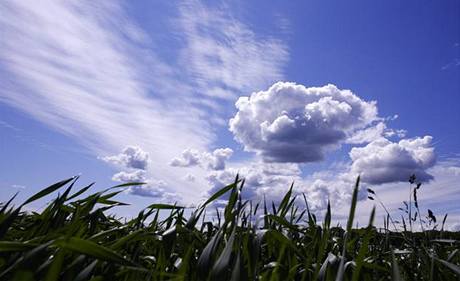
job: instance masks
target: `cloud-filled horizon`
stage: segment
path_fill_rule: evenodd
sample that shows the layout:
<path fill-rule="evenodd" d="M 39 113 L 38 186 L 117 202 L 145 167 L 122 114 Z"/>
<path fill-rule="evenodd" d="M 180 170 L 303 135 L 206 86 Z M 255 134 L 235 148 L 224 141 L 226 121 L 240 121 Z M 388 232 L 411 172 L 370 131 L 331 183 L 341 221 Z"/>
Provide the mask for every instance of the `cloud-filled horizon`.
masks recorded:
<path fill-rule="evenodd" d="M 45 126 L 44 134 L 62 136 L 63 147 L 81 146 L 85 154 L 72 153 L 76 163 L 91 163 L 109 171 L 99 177 L 107 182 L 143 182 L 147 184 L 129 187 L 123 196 L 136 205 L 150 200 L 194 205 L 233 180 L 237 174 L 245 178 L 244 197 L 255 200 L 279 200 L 293 182 L 295 195 L 305 194 L 314 211 L 323 211 L 329 200 L 345 213 L 356 177 L 361 176 L 363 193 L 367 186 L 377 190 L 393 209 L 406 197 L 409 176 L 415 174 L 426 192 L 421 201 L 452 214 L 452 225 L 460 220 L 460 210 L 453 199 L 460 199 L 460 159 L 458 125 L 460 115 L 453 105 L 459 102 L 458 67 L 450 62 L 441 62 L 435 67 L 435 51 L 423 51 L 427 63 L 421 67 L 417 58 L 404 60 L 396 51 L 406 50 L 408 57 L 412 50 L 402 43 L 390 51 L 374 35 L 380 33 L 384 36 L 397 32 L 377 24 L 370 33 L 360 34 L 350 27 L 344 25 L 345 35 L 318 20 L 309 22 L 300 14 L 292 14 L 296 4 L 289 4 L 283 8 L 268 5 L 262 16 L 250 14 L 261 3 L 232 5 L 224 1 L 213 4 L 196 1 L 179 1 L 173 4 L 148 4 L 112 2 L 104 3 L 43 1 L 5 1 L 0 4 L 0 82 L 0 108 L 27 116 L 14 118 L 0 116 L 1 134 L 12 138 L 33 130 L 36 123 Z M 390 86 L 380 80 L 398 71 L 398 62 L 402 70 L 410 64 L 421 80 L 393 78 Z M 446 59 L 457 60 L 459 38 L 451 38 L 459 28 L 452 25 L 442 42 L 455 50 Z M 27 192 L 31 182 L 22 182 L 19 176 L 6 168 L 11 177 L 0 178 L 0 182 L 10 182 Z M 1 150 L 20 151 L 25 142 L 5 142 Z M 366 194 L 362 193 L 360 205 L 363 218 L 371 209 Z M 378 47 L 378 51 L 363 54 L 361 42 Z M 348 31 L 349 38 L 360 35 L 360 41 L 343 40 Z M 434 16 L 440 17 L 447 8 L 442 5 Z M 445 99 L 445 108 L 439 109 L 437 99 Z M 406 91 L 409 86 L 418 94 L 417 99 Z M 29 139 L 44 139 L 41 133 L 34 133 Z M 340 59 L 328 60 L 328 56 L 341 58 L 349 64 L 344 67 Z M 37 161 L 42 153 L 26 155 Z M 327 40 L 337 37 L 332 49 Z M 352 50 L 356 50 L 353 61 L 349 60 Z M 403 15 L 392 14 L 397 21 Z M 411 26 L 409 34 L 419 29 Z M 446 120 L 439 124 L 429 120 Z M 376 11 L 367 7 L 369 15 Z M 47 161 L 50 169 L 55 165 Z"/>

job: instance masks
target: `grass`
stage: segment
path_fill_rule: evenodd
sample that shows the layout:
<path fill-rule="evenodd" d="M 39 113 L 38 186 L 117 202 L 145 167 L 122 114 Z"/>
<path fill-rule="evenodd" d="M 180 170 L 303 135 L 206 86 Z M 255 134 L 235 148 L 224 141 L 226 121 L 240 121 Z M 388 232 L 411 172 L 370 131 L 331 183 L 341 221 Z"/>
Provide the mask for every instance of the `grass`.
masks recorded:
<path fill-rule="evenodd" d="M 254 204 L 240 196 L 245 181 L 237 178 L 235 182 L 223 188 L 193 210 L 190 216 L 185 216 L 185 207 L 158 203 L 150 205 L 131 220 L 120 219 L 108 214 L 112 207 L 126 205 L 113 199 L 128 186 L 141 184 L 133 183 L 112 187 L 100 192 L 87 195 L 93 184 L 76 190 L 77 177 L 54 184 L 31 197 L 18 207 L 12 206 L 12 200 L 0 204 L 0 280 L 246 280 L 460 280 L 460 234 L 444 231 L 445 216 L 441 230 L 437 231 L 436 218 L 431 210 L 426 220 L 421 218 L 416 193 L 420 186 L 414 179 L 411 183 L 411 198 L 415 205 L 406 203 L 401 222 L 394 220 L 388 212 L 384 229 L 379 230 L 373 226 L 375 209 L 371 211 L 367 227 L 356 229 L 352 228 L 354 219 L 359 183 L 359 177 L 355 185 L 346 229 L 331 226 L 331 208 L 329 203 L 322 223 L 308 208 L 308 203 L 304 195 L 305 209 L 298 206 L 291 187 L 279 204 Z M 21 211 L 24 206 L 58 190 L 62 191 L 41 213 Z M 226 193 L 230 193 L 224 210 L 212 218 L 205 215 L 207 209 L 213 210 L 212 203 Z M 417 232 L 406 228 L 406 219 L 411 229 L 418 218 L 423 231 Z M 369 190 L 369 200 L 376 200 L 385 207 L 373 190 Z M 397 224 L 405 224 L 401 231 L 395 230 Z"/>

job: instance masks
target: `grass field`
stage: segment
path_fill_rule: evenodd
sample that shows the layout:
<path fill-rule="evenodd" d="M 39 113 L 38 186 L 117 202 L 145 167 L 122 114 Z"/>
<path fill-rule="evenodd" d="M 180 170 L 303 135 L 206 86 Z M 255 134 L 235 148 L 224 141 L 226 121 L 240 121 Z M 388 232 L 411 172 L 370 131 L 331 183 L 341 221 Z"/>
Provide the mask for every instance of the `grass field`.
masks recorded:
<path fill-rule="evenodd" d="M 425 220 L 420 214 L 416 196 L 419 186 L 411 179 L 412 198 L 401 211 L 403 215 L 398 222 L 388 215 L 381 230 L 373 226 L 375 209 L 370 212 L 368 226 L 360 229 L 352 229 L 358 193 L 359 178 L 355 185 L 347 224 L 345 229 L 331 225 L 331 209 L 329 205 L 322 221 L 317 221 L 316 215 L 309 211 L 307 202 L 300 207 L 291 187 L 278 205 L 268 201 L 257 205 L 241 197 L 241 190 L 244 186 L 244 181 L 238 179 L 216 193 L 186 216 L 184 207 L 159 203 L 151 205 L 139 212 L 138 216 L 130 220 L 120 219 L 110 214 L 112 207 L 125 205 L 113 198 L 127 187 L 138 183 L 120 185 L 87 196 L 93 185 L 76 188 L 78 178 L 71 178 L 55 184 L 41 191 L 27 200 L 21 206 L 12 206 L 11 201 L 0 204 L 0 280 L 239 280 L 460 280 L 460 234 L 444 231 L 444 221 L 438 223 L 431 211 Z M 59 190 L 59 194 L 41 213 L 21 211 L 23 206 Z M 211 218 L 206 212 L 214 211 L 213 203 L 226 193 L 229 199 L 224 209 Z M 369 190 L 369 199 L 381 204 L 373 190 Z M 411 231 L 414 223 L 424 230 L 420 232 Z"/>

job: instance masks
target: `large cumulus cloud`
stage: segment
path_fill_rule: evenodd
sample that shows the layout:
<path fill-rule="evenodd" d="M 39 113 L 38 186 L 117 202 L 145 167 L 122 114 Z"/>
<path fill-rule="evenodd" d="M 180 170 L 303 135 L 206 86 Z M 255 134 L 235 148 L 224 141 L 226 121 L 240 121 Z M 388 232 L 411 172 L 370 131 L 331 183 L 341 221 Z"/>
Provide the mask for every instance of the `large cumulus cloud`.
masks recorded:
<path fill-rule="evenodd" d="M 381 138 L 370 143 L 363 147 L 353 147 L 349 154 L 352 161 L 351 174 L 361 174 L 363 182 L 374 184 L 379 184 L 403 181 L 407 181 L 410 175 L 415 174 L 419 181 L 428 181 L 434 178 L 426 170 L 434 165 L 436 161 L 436 157 L 432 143 L 432 136 L 426 136 L 422 138 L 404 139 L 397 142 L 393 142 L 384 138 Z"/>
<path fill-rule="evenodd" d="M 327 85 L 323 87 L 306 88 L 305 86 L 287 82 L 278 82 L 265 91 L 255 92 L 249 97 L 240 97 L 236 103 L 238 111 L 234 117 L 229 121 L 230 130 L 234 135 L 235 139 L 243 145 L 246 151 L 252 151 L 262 156 L 265 161 L 272 162 L 313 162 L 322 160 L 327 152 L 336 148 L 355 132 L 368 126 L 378 119 L 376 102 L 366 102 L 348 90 L 341 90 L 333 85 Z"/>

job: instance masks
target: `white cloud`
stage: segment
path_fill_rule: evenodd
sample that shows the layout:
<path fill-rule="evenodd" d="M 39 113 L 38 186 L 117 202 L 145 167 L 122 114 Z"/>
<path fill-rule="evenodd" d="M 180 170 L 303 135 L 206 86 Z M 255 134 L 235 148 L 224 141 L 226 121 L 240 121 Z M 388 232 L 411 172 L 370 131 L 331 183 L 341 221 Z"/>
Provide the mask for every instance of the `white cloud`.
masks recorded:
<path fill-rule="evenodd" d="M 128 192 L 130 194 L 139 196 L 156 198 L 159 202 L 166 203 L 176 203 L 181 201 L 183 199 L 176 193 L 166 191 L 169 189 L 167 185 L 164 181 L 158 180 L 160 181 L 154 181 L 150 180 L 146 185 L 133 186 L 129 187 Z"/>
<path fill-rule="evenodd" d="M 457 223 L 452 223 L 449 228 L 449 230 L 455 232 L 459 232 L 460 230 L 460 222 L 455 222 Z"/>
<path fill-rule="evenodd" d="M 386 123 L 382 122 L 378 122 L 376 125 L 368 127 L 368 128 L 361 130 L 358 131 L 347 140 L 348 143 L 355 144 L 359 144 L 371 142 L 382 137 L 387 129 Z"/>
<path fill-rule="evenodd" d="M 312 210 L 316 212 L 316 216 L 321 216 L 329 199 L 333 207 L 333 213 L 334 221 L 344 225 L 349 211 L 349 206 L 356 177 L 351 171 L 351 162 L 335 163 L 325 169 L 306 176 L 302 175 L 298 164 L 286 163 L 266 163 L 255 161 L 249 161 L 241 163 L 232 163 L 223 171 L 213 171 L 208 174 L 207 180 L 210 188 L 206 196 L 233 182 L 237 173 L 246 180 L 243 195 L 244 199 L 251 199 L 256 202 L 263 200 L 265 194 L 268 204 L 272 201 L 279 202 L 288 189 L 292 182 L 294 182 L 293 194 L 301 198 L 297 202 L 301 208 L 305 206 L 300 194 L 305 194 Z M 452 229 L 460 218 L 460 212 L 458 208 L 460 197 L 458 190 L 460 159 L 456 157 L 440 160 L 433 166 L 425 171 L 435 178 L 423 184 L 417 194 L 421 212 L 425 215 L 428 209 L 433 210 L 438 217 L 442 217 L 445 213 L 449 213 L 446 227 Z M 393 182 L 375 184 L 361 181 L 358 197 L 359 201 L 356 213 L 356 222 L 361 226 L 368 222 L 370 212 L 376 201 L 362 200 L 367 198 L 366 187 L 372 187 L 397 221 L 401 214 L 398 208 L 403 206 L 402 200 L 408 201 L 409 187 L 408 177 L 406 175 L 400 183 L 398 178 Z M 424 138 L 402 140 L 403 146 L 415 148 L 417 142 L 420 147 L 429 142 Z M 381 206 L 377 205 L 376 225 L 382 225 L 381 218 L 387 215 Z M 421 159 L 424 153 L 420 149 L 417 153 Z M 221 201 L 224 205 L 225 197 Z"/>
<path fill-rule="evenodd" d="M 444 177 L 437 170 L 442 169 L 443 173 L 449 172 L 452 176 L 457 172 L 458 164 L 452 163 L 433 166 L 436 158 L 431 143 L 431 137 L 427 136 L 423 138 L 405 139 L 395 143 L 383 138 L 372 142 L 365 147 L 353 148 L 350 153 L 351 161 L 340 163 L 334 163 L 325 169 L 308 175 L 302 175 L 299 164 L 291 163 L 271 163 L 251 161 L 237 165 L 233 164 L 224 170 L 210 172 L 207 177 L 210 189 L 208 193 L 212 193 L 232 182 L 237 174 L 246 180 L 243 195 L 245 199 L 262 200 L 265 196 L 269 202 L 273 201 L 278 202 L 283 197 L 290 185 L 294 182 L 293 194 L 300 196 L 304 192 L 312 210 L 321 211 L 326 208 L 328 199 L 338 211 L 336 215 L 347 215 L 343 212 L 349 205 L 357 175 L 361 174 L 361 182 L 358 197 L 360 201 L 367 198 L 366 187 L 397 185 L 401 182 L 408 185 L 409 176 L 415 172 L 419 181 L 426 181 L 433 178 L 432 173 Z M 302 206 L 303 199 L 297 202 Z M 398 199 L 404 200 L 399 195 Z"/>
<path fill-rule="evenodd" d="M 148 178 L 145 171 L 139 169 L 135 169 L 130 171 L 122 171 L 117 173 L 113 175 L 112 180 L 115 181 L 125 183 L 140 182 L 144 183 L 143 185 L 131 186 L 127 188 L 126 193 L 128 194 L 145 197 L 150 197 L 158 199 L 161 202 L 168 202 L 172 203 L 180 201 L 181 197 L 177 193 L 168 191 L 168 186 L 166 182 L 162 180 L 157 180 L 152 178 Z"/>
<path fill-rule="evenodd" d="M 266 163 L 257 161 L 255 162 L 250 162 L 237 166 L 229 167 L 224 170 L 214 171 L 209 172 L 206 178 L 209 185 L 208 196 L 234 181 L 237 175 L 241 178 L 245 178 L 245 184 L 243 190 L 243 195 L 244 199 L 252 199 L 258 201 L 262 200 L 264 195 L 266 196 L 267 200 L 279 201 L 284 194 L 289 188 L 293 181 L 300 181 L 300 169 L 297 164 L 283 163 Z"/>
<path fill-rule="evenodd" d="M 383 137 L 387 137 L 387 138 L 395 136 L 399 138 L 405 138 L 407 131 L 399 129 L 398 130 L 387 128 L 387 125 L 383 121 L 379 121 L 379 122 L 364 129 L 356 131 L 352 136 L 348 138 L 346 142 L 352 144 L 359 144 L 368 143 L 374 141 Z"/>
<path fill-rule="evenodd" d="M 433 176 L 426 171 L 435 164 L 436 158 L 431 142 L 433 137 L 426 136 L 422 138 L 404 139 L 398 142 L 392 142 L 384 138 L 374 141 L 363 147 L 353 147 L 349 154 L 352 161 L 351 174 L 361 174 L 363 182 L 374 184 L 379 184 L 391 182 L 407 181 L 410 175 L 415 174 L 420 181 L 427 181 L 433 179 Z"/>
<path fill-rule="evenodd" d="M 356 179 L 349 177 L 346 173 L 346 166 L 341 166 L 333 167 L 329 170 L 307 176 L 303 176 L 300 169 L 299 164 L 291 163 L 267 163 L 256 161 L 250 161 L 236 166 L 229 167 L 224 170 L 210 172 L 207 177 L 209 189 L 205 196 L 209 196 L 230 183 L 234 182 L 236 175 L 245 180 L 242 195 L 245 200 L 249 199 L 255 202 L 260 202 L 266 199 L 269 204 L 272 202 L 279 203 L 289 189 L 292 183 L 294 184 L 292 196 L 297 196 L 297 204 L 303 209 L 305 206 L 302 194 L 305 194 L 309 204 L 310 209 L 314 211 L 321 211 L 325 209 L 329 200 L 336 208 L 349 205 L 354 185 Z M 366 198 L 365 188 L 361 187 L 359 194 L 359 200 Z M 227 199 L 224 195 L 221 201 Z"/>
<path fill-rule="evenodd" d="M 170 161 L 170 165 L 176 167 L 191 167 L 200 165 L 202 167 L 213 170 L 221 170 L 225 169 L 225 164 L 228 159 L 232 156 L 233 150 L 229 148 L 223 148 L 215 149 L 212 153 L 206 152 L 199 152 L 198 150 L 189 148 L 183 151 L 180 157 L 175 157 Z"/>
<path fill-rule="evenodd" d="M 201 155 L 196 149 L 189 149 L 191 148 L 184 150 L 181 155 L 181 157 L 177 157 L 173 158 L 170 162 L 170 165 L 176 167 L 187 167 L 194 166 L 198 165 L 200 161 Z"/>
<path fill-rule="evenodd" d="M 246 151 L 252 151 L 262 156 L 266 161 L 281 162 L 315 162 L 323 159 L 326 152 L 334 150 L 357 130 L 364 128 L 377 119 L 377 108 L 375 102 L 366 102 L 348 90 L 341 90 L 333 85 L 308 88 L 294 83 L 278 82 L 265 91 L 255 92 L 249 97 L 240 97 L 236 103 L 238 111 L 229 123 L 236 140 L 242 144 Z"/>
<path fill-rule="evenodd" d="M 436 164 L 426 171 L 435 178 L 431 181 L 423 183 L 417 193 L 419 208 L 424 217 L 427 213 L 427 209 L 431 209 L 441 221 L 445 213 L 448 213 L 446 225 L 448 229 L 455 223 L 460 221 L 460 210 L 457 205 L 460 199 L 460 195 L 457 184 L 460 180 L 460 174 L 455 172 L 456 168 L 460 167 L 460 158 L 456 157 L 452 158 L 438 160 Z M 392 215 L 395 220 L 400 220 L 401 212 L 398 208 L 404 206 L 402 201 L 409 201 L 409 183 L 407 179 L 402 182 L 397 182 L 374 185 L 370 186 L 378 195 Z M 374 201 L 367 200 L 359 202 L 356 211 L 356 217 L 361 226 L 368 222 L 371 208 L 377 203 Z M 384 210 L 377 204 L 376 222 L 379 226 L 383 224 L 381 218 L 386 215 Z M 349 210 L 346 204 L 342 208 L 336 209 L 336 214 L 342 216 L 346 216 Z M 363 187 L 367 187 L 364 182 Z"/>
<path fill-rule="evenodd" d="M 135 170 L 130 172 L 124 171 L 119 172 L 113 175 L 112 178 L 113 181 L 126 182 L 142 182 L 145 180 L 146 174 L 144 170 Z"/>
<path fill-rule="evenodd" d="M 354 185 L 354 179 L 345 179 L 336 178 L 332 180 L 328 180 L 319 178 L 317 179 L 309 179 L 304 182 L 302 188 L 298 192 L 304 193 L 312 210 L 315 211 L 326 210 L 328 199 L 334 208 L 350 204 Z M 358 200 L 363 200 L 363 190 L 362 186 L 359 193 Z"/>
<path fill-rule="evenodd" d="M 208 168 L 214 170 L 221 170 L 225 169 L 225 165 L 227 160 L 232 156 L 233 152 L 233 150 L 229 148 L 220 148 L 215 150 L 211 153 L 205 153 L 204 152 L 203 157 L 207 163 Z"/>
<path fill-rule="evenodd" d="M 141 149 L 140 147 L 134 146 L 126 146 L 120 154 L 112 156 L 102 157 L 100 158 L 107 162 L 112 163 L 123 166 L 123 167 L 128 168 L 146 170 L 148 166 L 149 162 L 149 154 Z"/>
<path fill-rule="evenodd" d="M 185 179 L 188 181 L 193 182 L 197 179 L 196 178 L 193 174 L 188 173 L 187 175 L 186 173 Z"/>

